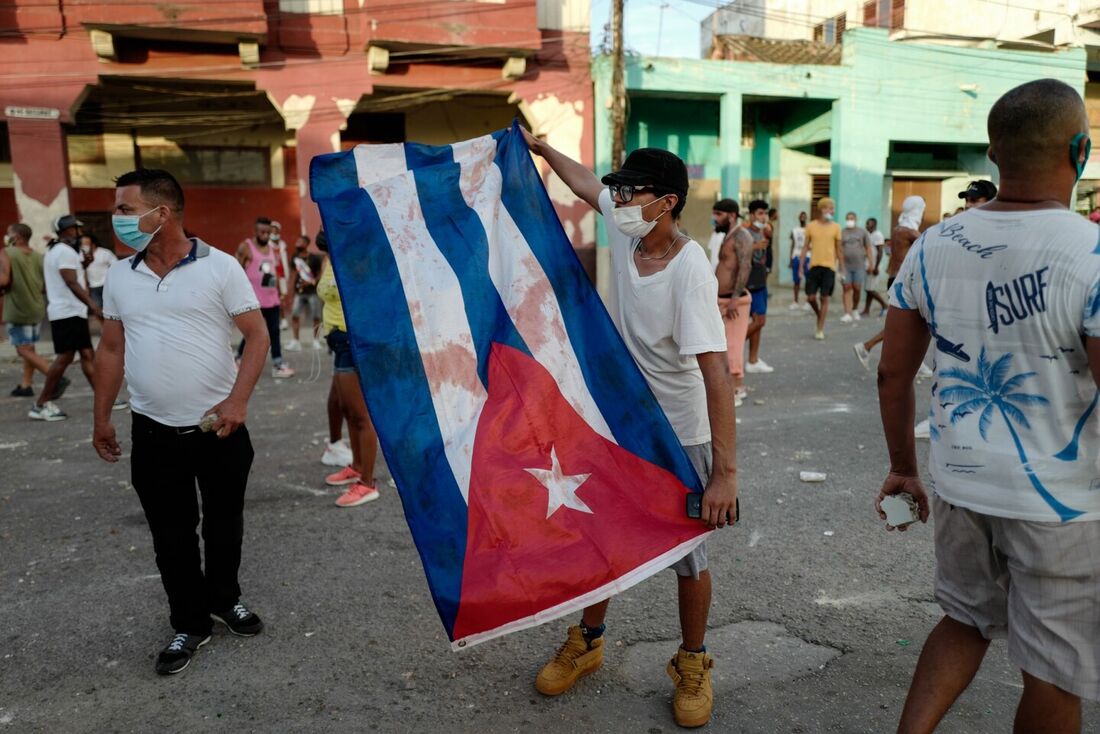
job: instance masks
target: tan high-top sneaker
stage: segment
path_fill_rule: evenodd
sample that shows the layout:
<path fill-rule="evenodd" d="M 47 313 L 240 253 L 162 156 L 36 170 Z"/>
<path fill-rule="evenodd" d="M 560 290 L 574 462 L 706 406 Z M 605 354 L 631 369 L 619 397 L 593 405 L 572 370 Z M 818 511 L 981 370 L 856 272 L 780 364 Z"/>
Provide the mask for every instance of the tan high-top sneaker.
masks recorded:
<path fill-rule="evenodd" d="M 559 695 L 567 691 L 581 678 L 598 670 L 603 663 L 603 646 L 604 640 L 602 636 L 589 643 L 585 640 L 579 625 L 569 627 L 567 641 L 560 647 L 555 655 L 540 671 L 536 680 L 536 688 L 540 693 L 550 696 Z"/>
<path fill-rule="evenodd" d="M 680 648 L 667 666 L 667 672 L 676 687 L 673 702 L 674 719 L 679 726 L 688 728 L 701 727 L 709 721 L 713 706 L 713 692 L 711 680 L 711 670 L 714 665 L 713 659 L 705 653 L 688 652 Z"/>

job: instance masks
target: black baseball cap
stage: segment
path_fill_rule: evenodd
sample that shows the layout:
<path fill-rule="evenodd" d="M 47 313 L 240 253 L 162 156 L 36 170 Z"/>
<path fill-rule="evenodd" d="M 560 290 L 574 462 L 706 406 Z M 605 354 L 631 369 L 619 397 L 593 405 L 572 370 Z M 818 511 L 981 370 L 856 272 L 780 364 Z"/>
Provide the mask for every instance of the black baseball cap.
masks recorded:
<path fill-rule="evenodd" d="M 739 214 L 739 206 L 738 202 L 732 199 L 727 198 L 717 201 L 712 207 L 712 211 L 717 211 L 726 213 Z"/>
<path fill-rule="evenodd" d="M 958 194 L 958 198 L 968 200 L 983 198 L 989 200 L 995 199 L 997 192 L 997 188 L 992 182 L 985 180 L 976 180 L 969 183 L 967 189 Z"/>
<path fill-rule="evenodd" d="M 71 214 L 67 214 L 57 218 L 54 222 L 54 232 L 59 233 L 70 228 L 84 226 L 84 223 Z"/>
<path fill-rule="evenodd" d="M 601 180 L 604 185 L 654 186 L 684 196 L 689 189 L 686 165 L 679 157 L 668 151 L 656 148 L 641 148 L 629 153 L 620 170 L 605 175 Z"/>

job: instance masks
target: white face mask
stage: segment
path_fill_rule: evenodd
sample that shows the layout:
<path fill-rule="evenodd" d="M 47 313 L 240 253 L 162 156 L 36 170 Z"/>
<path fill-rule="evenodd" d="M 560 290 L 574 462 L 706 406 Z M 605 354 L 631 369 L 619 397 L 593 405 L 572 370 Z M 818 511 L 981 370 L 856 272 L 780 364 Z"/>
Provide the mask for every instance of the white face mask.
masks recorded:
<path fill-rule="evenodd" d="M 855 228 L 856 226 L 856 221 L 854 220 L 848 219 L 850 220 L 846 220 L 846 227 L 851 228 Z"/>
<path fill-rule="evenodd" d="M 663 214 L 651 221 L 643 220 L 642 209 L 670 195 L 665 195 L 645 205 L 618 207 L 613 210 L 613 218 L 616 228 L 625 235 L 634 238 L 643 238 L 652 231 Z"/>

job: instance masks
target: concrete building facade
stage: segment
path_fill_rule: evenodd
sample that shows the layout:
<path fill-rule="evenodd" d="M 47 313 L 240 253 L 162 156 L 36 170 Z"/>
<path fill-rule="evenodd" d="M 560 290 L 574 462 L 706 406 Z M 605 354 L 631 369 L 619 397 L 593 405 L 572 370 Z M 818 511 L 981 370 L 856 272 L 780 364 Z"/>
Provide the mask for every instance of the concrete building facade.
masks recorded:
<path fill-rule="evenodd" d="M 232 0 L 163 4 L 110 0 L 45 3 L 40 0 L 11 0 L 0 11 L 0 222 L 25 221 L 35 230 L 35 240 L 49 233 L 52 218 L 73 210 L 101 237 L 109 238 L 114 177 L 136 166 L 169 168 L 183 181 L 187 195 L 187 227 L 227 250 L 249 234 L 258 214 L 281 220 L 287 233 L 315 234 L 321 223 L 307 191 L 310 158 L 365 142 L 446 143 L 506 127 L 517 114 L 560 149 L 593 165 L 592 95 L 587 0 L 462 0 L 412 3 L 401 0 Z M 556 201 L 576 249 L 592 268 L 595 218 L 559 192 Z"/>
<path fill-rule="evenodd" d="M 809 42 L 796 48 L 796 58 L 785 43 L 738 39 L 738 58 L 783 58 L 783 64 L 760 60 L 723 61 L 634 57 L 627 61 L 626 84 L 629 99 L 628 148 L 647 145 L 665 147 L 687 160 L 692 188 L 682 221 L 689 232 L 702 241 L 709 233 L 710 205 L 721 196 L 765 199 L 780 210 L 779 262 L 787 256 L 786 238 L 801 211 L 813 213 L 813 201 L 827 193 L 838 201 L 838 215 L 855 210 L 861 220 L 874 215 L 883 227 L 893 226 L 901 200 L 910 193 L 921 193 L 928 203 L 927 224 L 959 206 L 957 194 L 971 178 L 993 178 L 996 170 L 987 159 L 986 117 L 993 102 L 1009 88 L 1043 76 L 1058 78 L 1085 93 L 1086 51 L 1080 48 L 1035 52 L 893 42 L 885 29 L 858 28 L 847 31 L 838 50 Z M 610 167 L 611 129 L 605 103 L 610 93 L 611 66 L 607 57 L 595 60 L 597 170 Z M 1091 162 L 1085 179 L 1100 179 L 1100 164 Z M 780 282 L 788 282 L 786 268 L 776 267 Z"/>

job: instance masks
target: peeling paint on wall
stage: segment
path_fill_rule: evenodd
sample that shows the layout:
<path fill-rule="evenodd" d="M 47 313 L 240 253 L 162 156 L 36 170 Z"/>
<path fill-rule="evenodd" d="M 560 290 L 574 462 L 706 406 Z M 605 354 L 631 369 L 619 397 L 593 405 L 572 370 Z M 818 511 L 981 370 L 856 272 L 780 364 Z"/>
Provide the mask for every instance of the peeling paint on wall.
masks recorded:
<path fill-rule="evenodd" d="M 563 100 L 552 94 L 540 94 L 532 101 L 520 103 L 521 109 L 537 134 L 544 135 L 548 143 L 561 152 L 574 160 L 583 160 L 582 148 L 585 124 L 585 106 L 583 101 Z M 564 182 L 558 176 L 549 176 L 546 181 L 549 196 L 563 216 L 563 224 L 567 235 L 575 247 L 595 240 L 595 213 L 585 202 L 580 202 Z"/>
<path fill-rule="evenodd" d="M 527 102 L 524 110 L 537 134 L 546 134 L 547 142 L 573 160 L 582 160 L 581 143 L 584 131 L 584 103 L 580 101 L 564 101 L 552 94 L 540 94 L 535 100 Z"/>
<path fill-rule="evenodd" d="M 45 204 L 25 193 L 22 179 L 17 172 L 13 172 L 13 178 L 15 198 L 21 221 L 31 227 L 33 234 L 30 245 L 40 251 L 44 251 L 46 242 L 43 238 L 53 234 L 53 222 L 56 218 L 70 213 L 70 203 L 67 189 L 63 186 L 51 203 Z"/>
<path fill-rule="evenodd" d="M 354 111 L 359 101 L 355 99 L 341 98 L 333 97 L 332 99 L 338 109 L 343 116 L 345 118 L 349 117 Z"/>
<path fill-rule="evenodd" d="M 316 97 L 312 95 L 300 96 L 296 94 L 292 94 L 278 107 L 285 120 L 286 130 L 296 130 L 305 126 L 316 103 Z"/>

